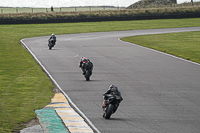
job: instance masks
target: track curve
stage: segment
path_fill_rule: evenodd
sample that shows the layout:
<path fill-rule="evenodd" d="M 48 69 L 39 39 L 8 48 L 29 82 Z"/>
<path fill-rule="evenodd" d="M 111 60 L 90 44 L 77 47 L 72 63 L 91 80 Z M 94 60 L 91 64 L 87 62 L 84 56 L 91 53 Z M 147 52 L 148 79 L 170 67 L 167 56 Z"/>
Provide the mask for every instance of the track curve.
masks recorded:
<path fill-rule="evenodd" d="M 48 50 L 47 43 L 48 37 L 40 37 L 23 39 L 23 41 L 26 45 L 37 58 L 71 100 L 84 114 L 100 132 L 111 133 L 119 133 L 123 132 L 130 133 L 147 133 L 151 132 L 160 133 L 178 133 L 199 132 L 200 116 L 200 64 L 189 62 L 157 51 L 142 47 L 137 45 L 119 41 L 119 37 L 138 35 L 167 33 L 191 31 L 200 31 L 200 27 L 192 27 L 190 28 L 182 28 L 160 29 L 146 30 L 124 31 L 90 33 L 63 35 L 57 35 L 57 44 L 52 50 Z M 112 115 L 110 120 L 106 120 L 102 118 L 102 94 L 109 88 L 107 87 L 111 84 L 118 86 L 124 99 L 116 113 Z M 82 56 L 88 57 L 94 64 L 94 71 L 89 82 L 85 80 L 78 66 L 79 61 Z"/>

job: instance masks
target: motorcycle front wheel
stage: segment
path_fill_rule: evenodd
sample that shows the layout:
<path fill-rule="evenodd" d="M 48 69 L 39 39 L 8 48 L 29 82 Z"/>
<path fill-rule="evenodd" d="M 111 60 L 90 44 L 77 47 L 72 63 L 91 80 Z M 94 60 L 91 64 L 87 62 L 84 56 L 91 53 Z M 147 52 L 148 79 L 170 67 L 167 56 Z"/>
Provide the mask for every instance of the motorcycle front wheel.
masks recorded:
<path fill-rule="evenodd" d="M 48 44 L 49 48 L 49 50 L 51 50 L 53 46 L 52 42 L 51 44 Z"/>
<path fill-rule="evenodd" d="M 105 119 L 109 119 L 113 111 L 114 105 L 110 104 L 109 105 L 106 110 L 104 117 Z"/>

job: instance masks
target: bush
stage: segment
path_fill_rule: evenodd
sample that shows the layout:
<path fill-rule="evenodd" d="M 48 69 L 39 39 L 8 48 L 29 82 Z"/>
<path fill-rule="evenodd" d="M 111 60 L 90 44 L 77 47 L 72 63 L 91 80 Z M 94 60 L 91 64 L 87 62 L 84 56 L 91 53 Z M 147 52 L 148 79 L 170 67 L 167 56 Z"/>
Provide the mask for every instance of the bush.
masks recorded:
<path fill-rule="evenodd" d="M 186 8 L 154 8 L 142 9 L 144 8 L 138 9 L 133 9 L 115 10 L 111 10 L 93 11 L 88 11 L 82 12 L 84 11 L 74 12 L 60 12 L 42 13 L 22 13 L 4 14 L 0 14 L 0 19 L 17 21 L 18 20 L 42 20 L 46 19 L 45 20 L 65 19 L 73 19 L 96 18 L 106 18 L 110 17 L 114 18 L 125 17 L 132 17 L 142 15 L 150 15 L 154 16 L 159 15 L 166 15 L 181 14 L 183 15 L 187 13 L 200 13 L 200 8 L 198 7 L 188 7 Z"/>

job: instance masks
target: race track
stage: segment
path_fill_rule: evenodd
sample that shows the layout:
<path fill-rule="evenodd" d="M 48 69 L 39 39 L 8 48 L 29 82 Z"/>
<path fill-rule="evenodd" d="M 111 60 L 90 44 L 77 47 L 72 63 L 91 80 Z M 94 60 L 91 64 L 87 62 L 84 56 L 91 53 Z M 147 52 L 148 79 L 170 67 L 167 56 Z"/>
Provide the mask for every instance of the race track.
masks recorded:
<path fill-rule="evenodd" d="M 48 37 L 41 37 L 22 39 L 26 45 L 42 64 L 72 101 L 87 117 L 100 132 L 105 133 L 198 133 L 200 129 L 200 65 L 153 50 L 118 40 L 120 38 L 126 36 L 167 33 L 190 31 L 200 31 L 200 27 L 184 28 L 160 29 L 147 30 L 125 31 L 105 32 L 62 35 L 57 35 L 57 45 L 51 50 L 49 50 L 47 44 Z M 105 120 L 102 116 L 103 112 L 101 107 L 103 100 L 102 94 L 107 90 L 110 84 L 117 85 L 124 99 L 115 114 L 111 116 L 111 120 Z M 94 64 L 94 70 L 90 81 L 85 81 L 84 77 L 78 65 L 81 56 L 89 58 Z"/>

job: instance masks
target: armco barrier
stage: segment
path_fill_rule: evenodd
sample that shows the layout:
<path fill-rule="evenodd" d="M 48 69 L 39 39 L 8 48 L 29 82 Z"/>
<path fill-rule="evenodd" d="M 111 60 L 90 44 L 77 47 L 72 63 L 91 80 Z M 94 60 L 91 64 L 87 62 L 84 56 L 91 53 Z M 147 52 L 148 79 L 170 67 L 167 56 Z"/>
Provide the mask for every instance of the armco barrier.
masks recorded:
<path fill-rule="evenodd" d="M 67 18 L 45 19 L 29 19 L 25 20 L 13 19 L 0 19 L 0 24 L 34 24 L 51 23 L 65 23 L 82 22 L 91 22 L 108 21 L 117 21 L 134 20 L 143 20 L 160 19 L 172 19 L 189 18 L 198 18 L 200 17 L 200 13 L 198 12 L 194 13 L 190 13 L 174 14 L 161 14 L 147 15 L 143 15 L 125 16 L 121 16 L 103 17 L 99 17 L 81 18 Z"/>

